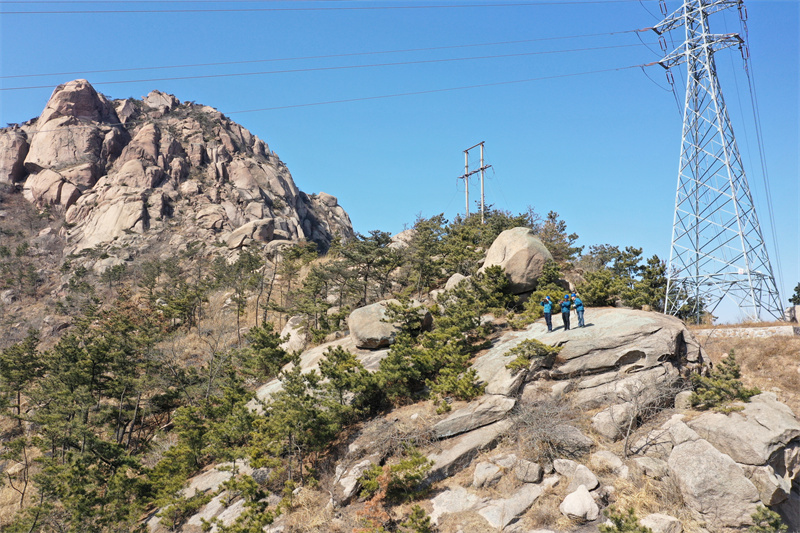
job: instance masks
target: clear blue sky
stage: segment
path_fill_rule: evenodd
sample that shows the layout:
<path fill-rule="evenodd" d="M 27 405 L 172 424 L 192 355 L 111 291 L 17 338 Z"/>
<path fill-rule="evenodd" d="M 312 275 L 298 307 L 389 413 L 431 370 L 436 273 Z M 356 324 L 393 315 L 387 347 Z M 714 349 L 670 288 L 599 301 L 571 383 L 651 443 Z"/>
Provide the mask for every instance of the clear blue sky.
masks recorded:
<path fill-rule="evenodd" d="M 539 0 L 152 2 L 0 2 L 0 7 L 0 88 L 45 85 L 46 89 L 0 90 L 0 123 L 20 122 L 38 115 L 55 85 L 84 76 L 110 98 L 140 97 L 155 89 L 218 108 L 265 140 L 287 164 L 302 191 L 333 193 L 351 216 L 356 231 L 400 231 L 418 215 L 429 216 L 443 212 L 450 219 L 463 209 L 463 150 L 480 141 L 486 141 L 487 202 L 518 213 L 531 204 L 540 214 L 555 209 L 585 245 L 600 243 L 643 246 L 645 254 L 668 258 L 680 144 L 681 115 L 661 67 L 629 68 L 594 74 L 581 73 L 646 64 L 660 59 L 654 33 L 639 34 L 621 33 L 654 25 L 660 16 L 658 1 L 543 2 Z M 798 95 L 800 2 L 751 0 L 747 4 L 750 47 L 776 224 L 780 266 L 773 248 L 747 82 L 736 48 L 716 54 L 720 77 L 776 272 L 781 266 L 783 303 L 800 280 L 800 219 Z M 199 67 L 95 73 L 85 71 L 407 50 L 419 51 Z M 246 112 L 240 111 L 526 80 L 535 81 L 325 105 Z M 326 70 L 178 80 L 109 82 L 174 77 L 322 68 Z M 718 33 L 739 32 L 738 14 L 734 11 L 712 16 L 712 30 Z M 44 11 L 165 10 L 262 10 L 165 13 L 40 13 Z M 682 108 L 684 71 L 679 67 L 674 76 Z M 7 76 L 75 71 L 75 74 L 17 78 Z M 327 67 L 400 63 L 406 64 L 332 70 Z M 471 198 L 478 198 L 478 180 L 471 181 Z M 666 0 L 670 13 L 680 3 Z M 429 61 L 453 58 L 473 58 L 459 61 Z M 382 9 L 409 5 L 416 9 Z"/>

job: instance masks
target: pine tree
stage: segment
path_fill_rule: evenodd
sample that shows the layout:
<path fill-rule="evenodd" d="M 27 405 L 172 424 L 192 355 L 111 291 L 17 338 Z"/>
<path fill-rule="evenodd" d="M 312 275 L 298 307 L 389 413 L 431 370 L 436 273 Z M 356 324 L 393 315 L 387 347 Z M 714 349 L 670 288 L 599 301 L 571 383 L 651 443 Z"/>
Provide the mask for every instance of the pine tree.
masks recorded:
<path fill-rule="evenodd" d="M 583 248 L 574 244 L 580 236 L 574 233 L 568 234 L 567 229 L 566 222 L 559 219 L 558 213 L 554 211 L 550 211 L 543 223 L 537 226 L 534 230 L 539 238 L 551 254 L 556 262 L 562 265 L 570 265 L 580 254 Z"/>
<path fill-rule="evenodd" d="M 798 283 L 794 290 L 794 294 L 793 295 L 788 301 L 794 305 L 800 305 L 800 283 Z"/>
<path fill-rule="evenodd" d="M 39 342 L 39 333 L 34 329 L 30 329 L 26 337 L 23 341 L 4 350 L 0 354 L 0 378 L 3 392 L 10 393 L 15 397 L 15 406 L 18 424 L 22 422 L 21 414 L 22 395 L 28 388 L 31 383 L 42 375 L 44 371 L 44 362 L 42 356 L 37 349 Z"/>
<path fill-rule="evenodd" d="M 691 379 L 694 389 L 690 399 L 692 405 L 702 409 L 719 407 L 729 402 L 738 400 L 747 401 L 753 396 L 761 392 L 756 388 L 748 389 L 740 380 L 740 370 L 732 349 L 730 354 L 721 360 L 716 369 L 712 370 L 708 377 L 697 374 L 692 375 Z"/>

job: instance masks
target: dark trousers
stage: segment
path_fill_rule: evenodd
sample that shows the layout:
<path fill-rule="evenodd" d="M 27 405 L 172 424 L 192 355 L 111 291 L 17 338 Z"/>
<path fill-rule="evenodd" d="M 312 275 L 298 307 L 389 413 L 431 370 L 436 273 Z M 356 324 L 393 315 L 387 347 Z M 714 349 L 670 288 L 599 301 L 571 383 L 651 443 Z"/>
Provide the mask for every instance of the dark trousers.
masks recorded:
<path fill-rule="evenodd" d="M 570 312 L 562 312 L 562 317 L 565 331 L 570 329 Z"/>
<path fill-rule="evenodd" d="M 544 313 L 544 317 L 546 322 L 548 331 L 552 331 L 552 326 L 551 313 Z"/>

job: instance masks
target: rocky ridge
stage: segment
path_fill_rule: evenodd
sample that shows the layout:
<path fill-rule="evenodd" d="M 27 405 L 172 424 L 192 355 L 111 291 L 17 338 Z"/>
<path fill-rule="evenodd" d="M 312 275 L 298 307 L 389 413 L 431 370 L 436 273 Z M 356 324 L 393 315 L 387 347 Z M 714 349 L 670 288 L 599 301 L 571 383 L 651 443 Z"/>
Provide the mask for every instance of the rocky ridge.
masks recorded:
<path fill-rule="evenodd" d="M 325 251 L 334 237 L 350 238 L 354 233 L 348 216 L 335 197 L 325 193 L 310 195 L 298 190 L 287 168 L 266 143 L 213 108 L 179 100 L 173 96 L 155 90 L 140 100 L 110 100 L 96 91 L 86 80 L 76 80 L 57 86 L 39 118 L 0 130 L 0 185 L 20 187 L 26 199 L 40 208 L 63 214 L 65 223 L 60 236 L 66 240 L 66 254 L 96 247 L 141 248 L 142 241 L 164 232 L 179 247 L 191 241 L 218 242 L 232 250 L 255 240 L 274 247 L 287 242 L 303 240 L 313 241 Z"/>
<path fill-rule="evenodd" d="M 726 414 L 710 412 L 697 416 L 686 404 L 683 378 L 705 369 L 709 361 L 700 345 L 680 320 L 657 313 L 620 309 L 603 308 L 587 310 L 587 328 L 549 333 L 541 320 L 520 331 L 510 331 L 499 325 L 491 347 L 477 355 L 472 364 L 485 388 L 485 394 L 471 402 L 456 402 L 448 414 L 435 414 L 430 406 L 407 406 L 367 423 L 347 441 L 346 452 L 336 458 L 335 473 L 323 487 L 330 495 L 331 528 L 346 528 L 345 516 L 364 505 L 358 499 L 361 475 L 373 465 L 383 465 L 392 455 L 386 442 L 407 435 L 426 435 L 430 444 L 421 449 L 432 464 L 425 482 L 433 488 L 430 497 L 419 502 L 441 531 L 485 532 L 494 531 L 550 533 L 525 526 L 549 504 L 567 521 L 557 531 L 596 531 L 605 520 L 601 510 L 618 502 L 617 488 L 636 483 L 662 487 L 683 502 L 680 509 L 664 507 L 641 518 L 641 523 L 657 532 L 696 532 L 745 531 L 752 523 L 751 516 L 761 504 L 780 512 L 792 532 L 800 528 L 797 512 L 800 496 L 800 424 L 794 414 L 771 393 L 764 393 Z M 531 424 L 530 414 L 551 404 L 569 405 L 589 415 L 584 423 L 545 414 L 543 430 L 565 458 L 551 460 L 533 459 L 525 431 Z M 359 332 L 303 352 L 301 363 L 304 371 L 315 370 L 328 348 L 338 346 L 348 349 L 373 372 L 388 349 L 364 350 L 363 317 L 359 317 Z M 532 339 L 562 348 L 558 358 L 515 373 L 506 366 L 515 358 L 514 348 Z M 651 407 L 666 415 L 666 421 L 637 432 L 639 421 Z M 277 379 L 259 389 L 258 398 L 265 401 L 282 386 Z M 207 519 L 224 514 L 225 507 L 203 507 L 197 513 Z M 268 531 L 283 531 L 287 523 L 282 516 Z M 386 331 L 378 331 L 374 339 L 387 338 Z M 155 521 L 150 530 L 163 531 Z M 187 522 L 182 531 L 195 531 Z M 376 324 L 388 325 L 376 316 Z"/>

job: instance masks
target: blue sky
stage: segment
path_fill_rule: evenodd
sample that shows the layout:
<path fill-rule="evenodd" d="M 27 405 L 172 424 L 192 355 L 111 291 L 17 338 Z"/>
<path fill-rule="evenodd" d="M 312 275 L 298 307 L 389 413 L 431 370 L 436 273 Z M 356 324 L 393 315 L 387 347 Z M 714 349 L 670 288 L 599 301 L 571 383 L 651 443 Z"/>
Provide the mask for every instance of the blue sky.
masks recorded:
<path fill-rule="evenodd" d="M 585 245 L 602 243 L 642 246 L 646 255 L 669 256 L 680 141 L 681 112 L 661 66 L 635 67 L 658 60 L 660 51 L 653 32 L 631 33 L 655 24 L 660 16 L 658 1 L 545 2 L 534 0 L 160 2 L 0 2 L 0 109 L 0 125 L 38 116 L 55 85 L 84 76 L 110 98 L 141 97 L 154 88 L 217 108 L 258 135 L 284 160 L 302 191 L 334 193 L 362 234 L 374 228 L 397 233 L 417 217 L 444 213 L 449 219 L 464 210 L 463 149 L 486 141 L 487 202 L 516 213 L 532 205 L 540 213 L 556 210 Z M 784 303 L 800 279 L 799 105 L 800 2 L 751 0 L 747 4 L 750 48 L 781 262 L 773 248 L 747 81 L 738 49 L 719 52 L 716 59 L 722 85 L 776 273 L 781 270 Z M 229 65 L 98 73 L 85 71 L 364 53 L 374 54 Z M 243 111 L 489 84 L 485 87 L 322 105 L 247 112 Z M 738 14 L 733 10 L 711 17 L 715 33 L 739 32 Z M 323 68 L 327 70 L 178 80 L 131 81 L 158 78 Z M 146 13 L 40 13 L 44 11 L 101 11 L 144 9 Z M 678 67 L 674 77 L 682 110 L 684 67 Z M 77 71 L 73 74 L 17 78 L 7 76 Z M 167 10 L 263 10 L 163 13 Z M 408 64 L 336 69 L 329 67 L 399 63 Z M 478 179 L 471 181 L 471 199 L 478 198 Z M 677 0 L 666 0 L 670 12 L 679 6 Z M 41 85 L 41 89 L 7 90 L 16 87 Z M 413 49 L 427 50 L 377 54 L 373 53 Z"/>

